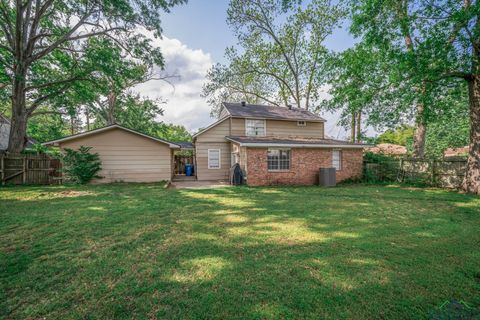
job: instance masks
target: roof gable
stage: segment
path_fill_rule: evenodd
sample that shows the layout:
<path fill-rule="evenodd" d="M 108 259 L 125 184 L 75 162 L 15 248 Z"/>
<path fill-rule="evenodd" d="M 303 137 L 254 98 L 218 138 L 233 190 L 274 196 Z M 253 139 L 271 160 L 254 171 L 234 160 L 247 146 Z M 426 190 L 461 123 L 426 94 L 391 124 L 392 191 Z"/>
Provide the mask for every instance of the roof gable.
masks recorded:
<path fill-rule="evenodd" d="M 231 117 L 230 116 L 226 116 L 226 117 L 221 118 L 207 127 L 201 130 L 193 135 L 192 138 L 195 138 L 200 135 L 204 133 L 213 128 L 219 124 L 223 122 L 227 119 Z"/>
<path fill-rule="evenodd" d="M 6 150 L 8 147 L 10 131 L 10 127 L 11 125 L 10 121 L 6 116 L 1 113 L 0 114 L 0 150 Z M 27 136 L 27 140 L 26 147 L 30 147 L 38 142 L 34 139 Z"/>
<path fill-rule="evenodd" d="M 0 114 L 0 124 L 4 123 L 5 124 L 10 124 L 9 118 L 8 120 L 1 112 Z"/>
<path fill-rule="evenodd" d="M 261 118 L 266 119 L 289 120 L 296 121 L 294 120 L 325 122 L 325 119 L 310 111 L 304 109 L 298 108 L 281 107 L 275 106 L 253 104 L 231 103 L 224 102 L 223 105 L 224 109 L 233 117 L 248 118 Z"/>
<path fill-rule="evenodd" d="M 167 144 L 171 148 L 180 148 L 179 145 L 169 141 L 151 136 L 119 125 L 115 124 L 113 125 L 107 126 L 100 128 L 72 135 L 60 139 L 49 141 L 42 144 L 45 145 L 50 145 L 67 141 L 72 140 L 79 138 L 97 134 L 109 130 L 116 129 L 120 129 L 143 137 L 149 139 L 162 143 Z"/>

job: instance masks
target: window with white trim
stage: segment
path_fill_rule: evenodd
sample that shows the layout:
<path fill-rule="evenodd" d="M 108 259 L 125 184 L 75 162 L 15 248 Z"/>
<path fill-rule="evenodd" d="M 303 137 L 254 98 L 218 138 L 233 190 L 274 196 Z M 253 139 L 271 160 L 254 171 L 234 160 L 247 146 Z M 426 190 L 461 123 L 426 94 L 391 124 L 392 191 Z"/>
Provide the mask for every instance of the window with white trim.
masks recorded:
<path fill-rule="evenodd" d="M 333 150 L 332 153 L 332 167 L 336 168 L 337 172 L 339 170 L 341 170 L 342 156 L 341 150 Z"/>
<path fill-rule="evenodd" d="M 208 149 L 208 169 L 220 169 L 221 167 L 220 149 Z"/>
<path fill-rule="evenodd" d="M 245 119 L 245 124 L 246 136 L 265 136 L 266 134 L 266 125 L 265 120 L 251 119 Z"/>
<path fill-rule="evenodd" d="M 267 166 L 269 171 L 280 171 L 289 170 L 290 168 L 290 150 L 288 149 L 268 149 L 267 156 Z"/>
<path fill-rule="evenodd" d="M 297 121 L 297 126 L 304 127 L 307 125 L 306 121 Z"/>

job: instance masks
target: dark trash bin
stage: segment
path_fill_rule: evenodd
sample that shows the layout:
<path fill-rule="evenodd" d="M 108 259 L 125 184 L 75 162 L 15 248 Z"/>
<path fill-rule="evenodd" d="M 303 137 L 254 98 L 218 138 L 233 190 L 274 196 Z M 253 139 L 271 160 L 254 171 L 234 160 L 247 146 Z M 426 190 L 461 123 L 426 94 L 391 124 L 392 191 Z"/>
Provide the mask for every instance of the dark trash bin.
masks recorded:
<path fill-rule="evenodd" d="M 237 162 L 231 169 L 231 184 L 234 185 L 243 185 L 245 182 L 243 172 L 239 164 Z"/>

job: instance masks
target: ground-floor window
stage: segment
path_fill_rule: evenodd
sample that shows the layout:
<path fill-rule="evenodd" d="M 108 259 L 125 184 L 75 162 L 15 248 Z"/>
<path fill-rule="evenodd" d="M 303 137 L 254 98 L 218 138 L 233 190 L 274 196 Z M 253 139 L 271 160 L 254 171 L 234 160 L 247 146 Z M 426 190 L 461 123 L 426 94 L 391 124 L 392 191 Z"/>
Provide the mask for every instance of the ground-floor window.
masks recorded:
<path fill-rule="evenodd" d="M 220 153 L 220 149 L 208 149 L 208 169 L 220 169 L 221 167 Z"/>
<path fill-rule="evenodd" d="M 333 150 L 332 153 L 332 167 L 336 168 L 336 170 L 341 170 L 341 166 L 342 158 L 341 150 Z"/>
<path fill-rule="evenodd" d="M 273 171 L 288 170 L 290 169 L 290 150 L 288 149 L 268 149 L 267 157 L 268 169 L 269 170 Z"/>

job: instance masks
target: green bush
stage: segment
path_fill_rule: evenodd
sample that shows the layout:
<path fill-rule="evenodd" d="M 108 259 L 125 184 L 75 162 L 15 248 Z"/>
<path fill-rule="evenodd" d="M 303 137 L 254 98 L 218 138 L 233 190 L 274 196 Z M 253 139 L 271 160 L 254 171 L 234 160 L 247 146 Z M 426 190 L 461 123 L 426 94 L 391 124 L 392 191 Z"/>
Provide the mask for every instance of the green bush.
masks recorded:
<path fill-rule="evenodd" d="M 398 176 L 400 168 L 400 160 L 397 158 L 388 155 L 372 153 L 373 152 L 366 152 L 364 155 L 364 166 L 363 177 L 364 181 L 369 182 L 393 182 L 397 181 Z"/>
<path fill-rule="evenodd" d="M 65 154 L 63 157 L 63 171 L 65 174 L 67 180 L 74 183 L 85 184 L 89 182 L 94 178 L 102 178 L 96 174 L 101 170 L 101 162 L 98 154 L 96 153 L 93 154 L 89 152 L 91 147 L 80 146 L 79 150 L 76 150 L 65 148 Z"/>

